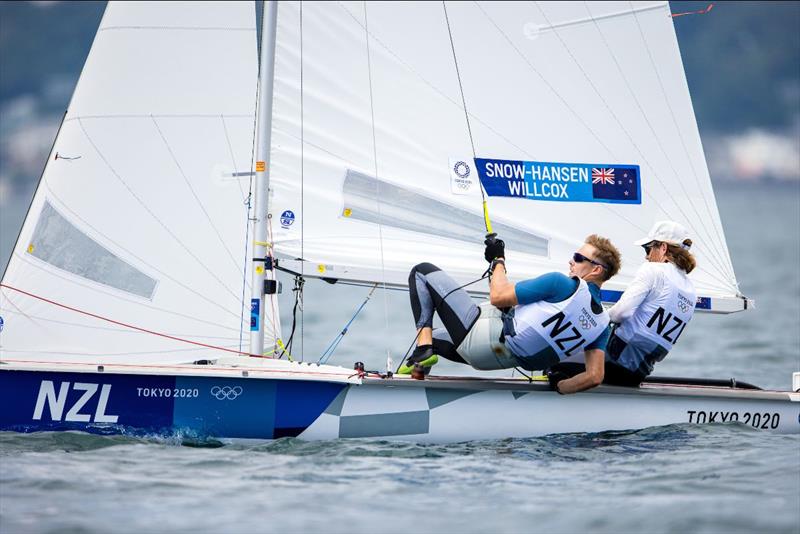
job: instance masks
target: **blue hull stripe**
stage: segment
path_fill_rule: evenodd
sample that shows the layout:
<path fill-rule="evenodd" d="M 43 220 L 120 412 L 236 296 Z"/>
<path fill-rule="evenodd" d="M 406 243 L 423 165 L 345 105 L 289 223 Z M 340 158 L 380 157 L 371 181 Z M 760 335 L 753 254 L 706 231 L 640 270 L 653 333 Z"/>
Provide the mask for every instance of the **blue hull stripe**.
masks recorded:
<path fill-rule="evenodd" d="M 346 385 L 326 382 L 206 377 L 68 373 L 0 370 L 0 430 L 27 432 L 55 430 L 80 430 L 93 433 L 110 434 L 124 433 L 137 435 L 189 433 L 195 436 L 265 439 L 298 435 L 316 420 Z"/>

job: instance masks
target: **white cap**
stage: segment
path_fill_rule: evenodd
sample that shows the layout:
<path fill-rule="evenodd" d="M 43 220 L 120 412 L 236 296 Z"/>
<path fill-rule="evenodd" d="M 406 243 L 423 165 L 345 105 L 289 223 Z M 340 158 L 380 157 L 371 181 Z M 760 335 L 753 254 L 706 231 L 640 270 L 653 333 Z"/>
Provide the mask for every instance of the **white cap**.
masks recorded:
<path fill-rule="evenodd" d="M 673 221 L 657 221 L 651 229 L 647 237 L 636 241 L 634 244 L 641 246 L 651 242 L 656 241 L 683 247 L 688 248 L 683 245 L 684 241 L 689 238 L 688 231 L 683 225 Z"/>

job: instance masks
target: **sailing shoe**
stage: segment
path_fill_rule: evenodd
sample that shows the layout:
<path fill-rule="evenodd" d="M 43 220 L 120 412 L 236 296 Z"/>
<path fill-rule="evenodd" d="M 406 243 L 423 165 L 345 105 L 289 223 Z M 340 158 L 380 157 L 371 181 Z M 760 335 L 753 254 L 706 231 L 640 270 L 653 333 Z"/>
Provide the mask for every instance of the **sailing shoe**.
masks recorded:
<path fill-rule="evenodd" d="M 412 354 L 400 368 L 397 374 L 407 375 L 412 374 L 415 364 L 419 364 L 426 376 L 430 373 L 432 366 L 439 362 L 438 361 L 439 357 L 433 353 L 433 349 L 432 345 L 423 345 L 415 348 L 414 352 Z"/>

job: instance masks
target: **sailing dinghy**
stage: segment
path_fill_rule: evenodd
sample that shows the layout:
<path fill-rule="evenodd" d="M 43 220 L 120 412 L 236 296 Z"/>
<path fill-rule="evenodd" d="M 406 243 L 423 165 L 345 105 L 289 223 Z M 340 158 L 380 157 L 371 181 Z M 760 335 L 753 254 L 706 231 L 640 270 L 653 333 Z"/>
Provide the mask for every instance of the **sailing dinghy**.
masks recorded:
<path fill-rule="evenodd" d="M 565 260 L 590 232 L 609 236 L 620 247 L 626 263 L 602 294 L 612 304 L 632 279 L 641 252 L 631 244 L 658 219 L 673 219 L 690 229 L 699 266 L 691 275 L 698 291 L 697 311 L 723 314 L 743 311 L 751 305 L 738 288 L 705 161 L 667 2 L 441 2 L 266 2 L 259 59 L 253 2 L 111 2 L 107 7 L 0 286 L 0 430 L 26 432 L 54 430 L 267 439 L 291 436 L 307 439 L 362 437 L 442 442 L 640 428 L 665 424 L 731 422 L 787 434 L 800 432 L 800 392 L 766 391 L 733 381 L 651 379 L 637 389 L 603 386 L 572 396 L 559 396 L 538 379 L 431 376 L 422 380 L 317 363 L 288 362 L 278 313 L 276 267 L 298 278 L 402 290 L 411 265 L 429 260 L 467 284 L 483 273 L 482 240 L 489 225 L 506 240 L 511 275 L 517 281 L 564 268 Z M 478 297 L 487 290 L 484 282 L 468 286 Z"/>

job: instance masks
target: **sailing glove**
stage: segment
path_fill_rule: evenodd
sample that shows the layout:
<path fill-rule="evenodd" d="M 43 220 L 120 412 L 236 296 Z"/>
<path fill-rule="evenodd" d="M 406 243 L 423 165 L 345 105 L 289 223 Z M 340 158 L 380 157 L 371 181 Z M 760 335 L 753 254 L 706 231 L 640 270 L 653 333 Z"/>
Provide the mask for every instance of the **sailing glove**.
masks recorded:
<path fill-rule="evenodd" d="M 486 261 L 490 263 L 497 258 L 504 258 L 504 250 L 505 244 L 503 240 L 496 238 L 496 234 L 490 234 L 486 239 L 484 243 L 486 246 L 484 254 Z"/>
<path fill-rule="evenodd" d="M 561 381 L 570 378 L 568 375 L 560 371 L 548 370 L 546 374 L 551 389 L 561 394 L 556 385 Z"/>

